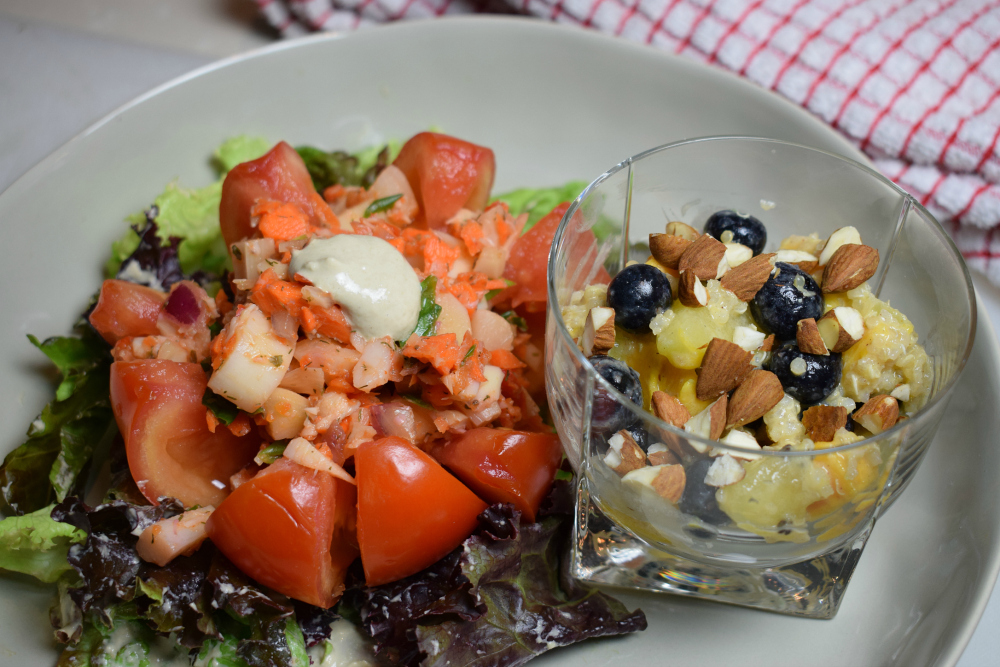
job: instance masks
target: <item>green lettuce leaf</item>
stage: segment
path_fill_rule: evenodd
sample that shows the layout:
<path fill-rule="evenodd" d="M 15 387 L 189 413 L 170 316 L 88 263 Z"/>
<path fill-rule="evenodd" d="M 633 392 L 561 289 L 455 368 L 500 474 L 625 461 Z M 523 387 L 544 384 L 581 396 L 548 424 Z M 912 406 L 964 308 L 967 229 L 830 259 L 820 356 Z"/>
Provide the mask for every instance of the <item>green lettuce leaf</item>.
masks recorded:
<path fill-rule="evenodd" d="M 239 164 L 259 158 L 266 154 L 272 147 L 272 143 L 264 137 L 242 135 L 226 140 L 214 153 L 216 169 L 223 175 Z"/>
<path fill-rule="evenodd" d="M 191 189 L 183 188 L 176 182 L 169 183 L 164 190 L 154 201 L 154 219 L 158 226 L 157 236 L 165 243 L 170 236 L 182 238 L 178 251 L 182 270 L 187 274 L 200 270 L 218 274 L 229 268 L 228 255 L 219 225 L 219 206 L 223 178 L 227 172 L 239 163 L 255 159 L 266 153 L 270 146 L 268 140 L 258 137 L 238 136 L 223 143 L 215 152 L 214 164 L 219 174 L 219 180 L 203 188 Z M 131 229 L 112 245 L 112 255 L 105 267 L 106 276 L 114 277 L 124 261 L 139 245 L 139 236 Z M 143 226 L 147 217 L 143 212 L 127 217 L 129 224 Z"/>
<path fill-rule="evenodd" d="M 89 327 L 79 326 L 76 337 L 55 337 L 40 343 L 32 337 L 32 342 L 48 356 L 64 374 L 57 392 L 57 398 L 46 406 L 28 429 L 26 442 L 8 454 L 0 467 L 0 511 L 7 515 L 21 515 L 36 511 L 79 491 L 84 479 L 83 474 L 96 448 L 114 433 L 115 425 L 109 397 L 109 367 L 111 359 L 106 346 Z"/>
<path fill-rule="evenodd" d="M 523 231 L 526 231 L 561 203 L 575 199 L 589 183 L 583 181 L 571 181 L 561 186 L 537 189 L 525 188 L 515 190 L 495 196 L 493 200 L 505 202 L 509 207 L 512 215 L 519 215 L 526 212 L 530 215 Z"/>
<path fill-rule="evenodd" d="M 87 533 L 68 524 L 52 520 L 50 506 L 28 514 L 10 517 L 0 521 L 0 569 L 27 574 L 47 583 L 54 583 L 63 573 L 72 570 L 66 558 L 71 544 L 83 542 Z"/>

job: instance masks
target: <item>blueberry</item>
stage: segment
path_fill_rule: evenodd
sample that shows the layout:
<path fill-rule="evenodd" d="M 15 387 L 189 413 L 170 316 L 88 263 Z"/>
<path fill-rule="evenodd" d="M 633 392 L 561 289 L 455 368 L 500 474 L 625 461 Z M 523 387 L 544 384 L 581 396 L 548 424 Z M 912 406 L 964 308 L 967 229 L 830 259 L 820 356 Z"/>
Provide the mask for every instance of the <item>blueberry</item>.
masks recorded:
<path fill-rule="evenodd" d="M 644 264 L 634 264 L 625 268 L 614 277 L 609 285 L 607 295 L 608 305 L 615 310 L 615 324 L 632 333 L 649 333 L 649 321 L 658 314 L 670 307 L 672 299 L 671 289 L 666 275 L 655 267 Z"/>
<path fill-rule="evenodd" d="M 772 353 L 767 368 L 778 377 L 785 391 L 804 405 L 816 404 L 830 394 L 840 383 L 842 371 L 841 354 L 815 355 L 802 352 L 794 341 L 789 341 Z"/>
<path fill-rule="evenodd" d="M 823 315 L 823 298 L 821 290 L 813 278 L 795 265 L 779 262 L 765 284 L 761 288 L 750 302 L 750 311 L 758 326 L 768 333 L 773 333 L 780 339 L 791 339 L 796 337 L 797 322 L 802 319 L 813 318 L 818 320 Z"/>
<path fill-rule="evenodd" d="M 733 242 L 742 244 L 750 248 L 755 256 L 761 253 L 766 243 L 767 235 L 765 226 L 753 216 L 741 214 L 731 210 L 723 210 L 715 213 L 709 218 L 704 227 L 704 232 L 723 242 Z M 722 238 L 727 231 L 732 233 L 732 237 Z"/>
<path fill-rule="evenodd" d="M 630 427 L 638 421 L 637 415 L 625 405 L 621 403 L 604 388 L 600 386 L 595 386 L 593 400 L 591 421 L 593 430 L 601 434 L 612 434 L 624 428 Z M 643 400 L 640 378 L 639 374 L 623 362 L 606 355 L 596 355 L 589 358 L 596 371 L 616 389 L 638 407 L 641 407 Z"/>
<path fill-rule="evenodd" d="M 700 459 L 686 469 L 686 484 L 679 505 L 680 510 L 687 514 L 693 515 L 712 525 L 722 526 L 731 523 L 730 518 L 720 508 L 716 499 L 716 489 L 705 484 L 704 480 L 709 468 L 713 464 L 713 459 Z"/>

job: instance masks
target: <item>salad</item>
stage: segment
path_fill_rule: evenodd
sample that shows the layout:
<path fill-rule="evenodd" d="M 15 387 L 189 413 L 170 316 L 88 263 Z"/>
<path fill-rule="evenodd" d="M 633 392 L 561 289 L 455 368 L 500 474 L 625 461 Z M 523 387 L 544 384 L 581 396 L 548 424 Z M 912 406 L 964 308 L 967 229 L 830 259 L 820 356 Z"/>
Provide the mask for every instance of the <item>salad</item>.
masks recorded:
<path fill-rule="evenodd" d="M 518 665 L 549 649 L 593 637 L 643 630 L 646 617 L 606 595 L 560 579 L 560 560 L 572 512 L 572 483 L 544 405 L 542 349 L 546 292 L 545 258 L 565 206 L 583 184 L 545 191 L 521 190 L 490 200 L 495 164 L 492 150 L 447 135 L 423 132 L 403 144 L 354 155 L 240 137 L 216 151 L 219 182 L 197 191 L 170 184 L 112 250 L 104 283 L 72 336 L 32 341 L 63 373 L 55 398 L 29 428 L 27 442 L 6 456 L 0 472 L 0 567 L 58 585 L 50 620 L 64 649 L 58 665 L 245 665 L 447 664 Z"/>

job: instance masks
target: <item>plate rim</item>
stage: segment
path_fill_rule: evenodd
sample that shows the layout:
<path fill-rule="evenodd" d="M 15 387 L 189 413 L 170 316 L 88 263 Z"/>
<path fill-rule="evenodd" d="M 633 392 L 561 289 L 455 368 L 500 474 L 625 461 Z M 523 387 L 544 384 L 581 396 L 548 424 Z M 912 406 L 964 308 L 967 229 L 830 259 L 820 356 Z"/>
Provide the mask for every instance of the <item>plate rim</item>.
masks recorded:
<path fill-rule="evenodd" d="M 0 194 L 0 202 L 17 196 L 20 190 L 30 186 L 37 176 L 54 167 L 63 155 L 73 150 L 81 141 L 110 124 L 118 117 L 187 82 L 242 63 L 293 49 L 305 49 L 346 39 L 361 39 L 378 32 L 448 29 L 453 25 L 483 26 L 504 29 L 530 30 L 604 43 L 605 48 L 636 53 L 649 58 L 665 58 L 674 66 L 704 74 L 711 86 L 716 80 L 740 88 L 752 95 L 764 95 L 840 145 L 843 153 L 869 167 L 873 167 L 873 162 L 846 138 L 809 111 L 781 95 L 725 69 L 644 44 L 574 25 L 553 22 L 518 15 L 460 15 L 396 22 L 353 32 L 325 32 L 279 41 L 213 61 L 164 82 L 136 96 L 95 120 L 42 158 L 12 181 Z M 965 618 L 950 641 L 946 639 L 937 657 L 940 664 L 953 665 L 957 663 L 977 628 L 1000 576 L 1000 529 L 990 544 L 992 557 L 984 563 L 982 581 L 965 607 Z M 1000 343 L 989 317 L 979 317 L 988 344 L 978 335 L 977 347 L 984 356 L 992 352 L 995 359 L 1000 359 Z M 985 312 L 981 297 L 976 293 L 976 311 Z"/>

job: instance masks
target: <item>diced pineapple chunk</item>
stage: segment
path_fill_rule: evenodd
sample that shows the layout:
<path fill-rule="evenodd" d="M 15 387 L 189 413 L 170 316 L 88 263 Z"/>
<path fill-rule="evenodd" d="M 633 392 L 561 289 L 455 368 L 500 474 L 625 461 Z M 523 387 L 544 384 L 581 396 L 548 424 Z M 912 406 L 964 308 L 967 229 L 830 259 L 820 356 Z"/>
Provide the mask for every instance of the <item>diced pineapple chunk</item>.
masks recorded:
<path fill-rule="evenodd" d="M 218 350 L 213 352 L 213 363 L 216 367 L 208 383 L 211 390 L 233 402 L 242 410 L 253 413 L 260 408 L 281 382 L 291 363 L 294 349 L 274 333 L 270 321 L 257 306 L 251 304 L 242 308 L 221 334 L 222 340 Z"/>

